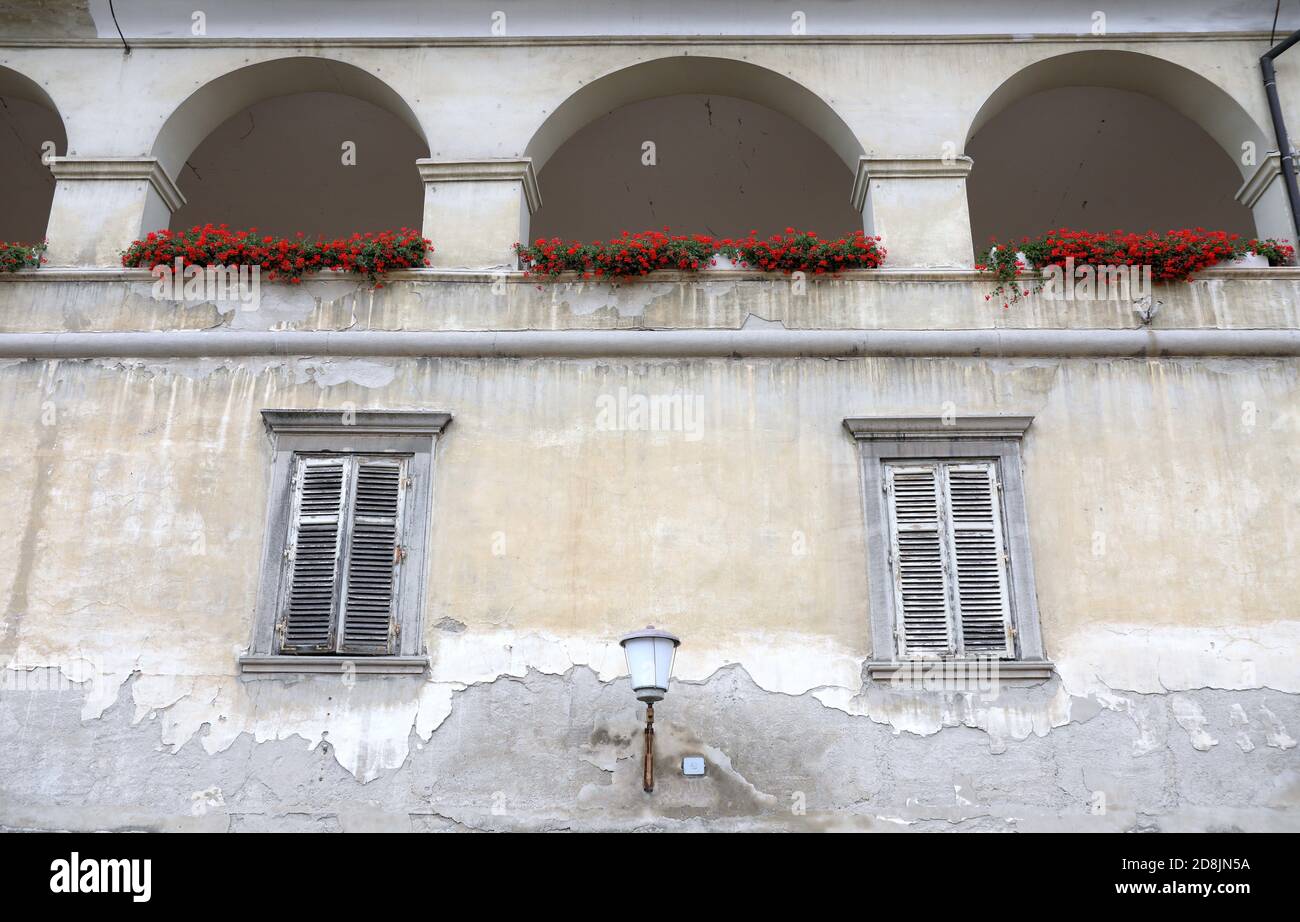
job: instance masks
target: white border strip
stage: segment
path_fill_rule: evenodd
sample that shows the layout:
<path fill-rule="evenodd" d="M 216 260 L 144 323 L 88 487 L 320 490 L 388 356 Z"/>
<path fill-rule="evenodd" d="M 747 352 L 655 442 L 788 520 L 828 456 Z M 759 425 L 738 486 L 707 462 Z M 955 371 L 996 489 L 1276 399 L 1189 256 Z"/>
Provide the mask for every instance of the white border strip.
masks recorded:
<path fill-rule="evenodd" d="M 1164 31 L 1103 34 L 1053 32 L 1022 34 L 1013 33 L 883 34 L 824 33 L 794 37 L 782 34 L 697 35 L 641 34 L 484 36 L 464 35 L 440 36 L 244 36 L 212 37 L 132 36 L 128 40 L 132 49 L 261 48 L 290 48 L 306 52 L 324 48 L 500 47 L 531 46 L 683 45 L 688 46 L 765 45 L 906 45 L 929 44 L 1122 44 L 1168 42 L 1268 42 L 1271 34 L 1266 30 L 1212 31 Z M 0 49 L 50 48 L 55 49 L 101 48 L 120 50 L 123 42 L 116 36 L 0 38 Z"/>

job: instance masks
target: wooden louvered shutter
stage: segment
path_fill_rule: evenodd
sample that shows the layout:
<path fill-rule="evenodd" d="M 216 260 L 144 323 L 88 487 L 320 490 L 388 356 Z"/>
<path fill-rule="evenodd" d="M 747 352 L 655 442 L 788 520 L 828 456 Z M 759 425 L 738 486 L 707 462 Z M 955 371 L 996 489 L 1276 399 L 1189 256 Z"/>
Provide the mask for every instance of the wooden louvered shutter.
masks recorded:
<path fill-rule="evenodd" d="M 344 459 L 303 458 L 298 461 L 294 476 L 294 493 L 288 559 L 288 580 L 278 625 L 281 652 L 293 653 L 330 652 L 334 647 L 342 534 L 344 526 L 344 503 L 348 470 Z"/>
<path fill-rule="evenodd" d="M 401 533 L 405 491 L 405 462 L 400 459 L 359 458 L 356 463 L 352 496 L 341 636 L 339 652 L 381 654 L 393 652 L 396 635 L 396 577 L 401 555 Z"/>
<path fill-rule="evenodd" d="M 891 465 L 886 466 L 892 561 L 897 618 L 896 630 L 898 651 L 903 656 L 946 655 L 955 651 L 945 573 L 944 533 L 941 517 L 940 473 L 937 465 Z"/>
<path fill-rule="evenodd" d="M 1010 613 L 1000 499 L 995 466 L 992 462 L 946 464 L 946 496 L 955 586 L 953 595 L 960 637 L 959 652 L 966 656 L 1011 656 L 1014 650 L 1010 627 Z"/>

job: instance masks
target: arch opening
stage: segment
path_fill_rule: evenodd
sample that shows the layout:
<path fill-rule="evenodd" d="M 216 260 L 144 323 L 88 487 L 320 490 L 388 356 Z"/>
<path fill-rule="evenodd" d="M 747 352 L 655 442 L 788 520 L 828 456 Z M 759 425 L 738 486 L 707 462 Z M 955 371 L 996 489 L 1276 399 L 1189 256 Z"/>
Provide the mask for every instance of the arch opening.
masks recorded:
<path fill-rule="evenodd" d="M 187 200 L 170 218 L 170 228 L 180 229 L 203 223 L 228 224 L 233 228 L 255 227 L 268 233 L 338 236 L 421 225 L 424 193 L 415 160 L 428 156 L 428 142 L 415 115 L 397 93 L 372 74 L 348 64 L 320 58 L 291 58 L 255 64 L 215 79 L 191 95 L 162 127 L 153 151 Z"/>
<path fill-rule="evenodd" d="M 744 61 L 680 56 L 637 64 L 598 79 L 567 98 L 537 131 L 526 151 L 538 172 L 544 205 L 533 215 L 529 236 L 592 239 L 667 226 L 674 232 L 742 236 L 753 230 L 765 235 L 793 226 L 831 236 L 862 228 L 861 215 L 850 205 L 850 192 L 861 147 L 854 135 L 824 100 L 788 78 Z"/>
<path fill-rule="evenodd" d="M 1169 62 L 1132 52 L 1090 51 L 1064 55 L 1034 64 L 1009 79 L 985 103 L 971 125 L 966 150 L 976 164 L 967 183 L 973 238 L 978 251 L 993 238 L 1005 240 L 1040 234 L 1052 229 L 1159 231 L 1197 226 L 1251 236 L 1257 233 L 1253 212 L 1235 198 L 1269 148 L 1265 135 L 1234 99 L 1203 77 Z"/>
<path fill-rule="evenodd" d="M 45 236 L 55 189 L 55 179 L 48 166 L 48 157 L 67 154 L 67 139 L 63 121 L 51 97 L 34 81 L 11 69 L 0 67 L 0 171 L 4 178 L 2 192 L 4 207 L 0 209 L 0 242 L 39 243 Z"/>

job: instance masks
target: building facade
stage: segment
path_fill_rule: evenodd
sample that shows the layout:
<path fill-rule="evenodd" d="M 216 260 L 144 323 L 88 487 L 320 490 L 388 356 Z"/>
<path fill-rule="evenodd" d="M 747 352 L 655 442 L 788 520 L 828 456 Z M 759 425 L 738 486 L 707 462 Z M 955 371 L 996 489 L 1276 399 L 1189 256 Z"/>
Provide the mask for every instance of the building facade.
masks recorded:
<path fill-rule="evenodd" d="M 303 2 L 206 6 L 8 3 L 0 54 L 7 131 L 0 240 L 48 240 L 45 265 L 0 276 L 0 451 L 8 526 L 0 531 L 0 826 L 7 829 L 328 830 L 1294 830 L 1300 827 L 1300 498 L 1300 268 L 1219 266 L 1131 297 L 1057 297 L 1030 284 L 1004 308 L 975 260 L 991 234 L 1006 241 L 1064 226 L 1093 230 L 1204 227 L 1293 242 L 1296 234 L 1258 58 L 1300 22 L 1274 23 L 1271 4 L 1147 3 L 1141 13 L 1074 13 L 1064 4 L 802 4 L 605 4 L 599 14 L 570 4 L 374 3 L 363 13 Z M 148 269 L 123 269 L 121 252 L 148 232 L 211 222 L 307 235 L 417 227 L 435 246 L 430 265 L 383 278 L 323 274 L 294 285 L 263 278 L 249 297 L 163 289 Z M 881 236 L 885 266 L 824 276 L 715 268 L 618 281 L 521 273 L 512 246 L 537 236 L 591 239 L 665 226 L 726 237 L 798 227 Z M 681 636 L 671 691 L 656 710 L 656 790 L 642 790 L 642 707 L 632 694 L 618 637 L 650 623 Z M 1300 127 L 1300 56 L 1277 59 L 1283 118 Z"/>

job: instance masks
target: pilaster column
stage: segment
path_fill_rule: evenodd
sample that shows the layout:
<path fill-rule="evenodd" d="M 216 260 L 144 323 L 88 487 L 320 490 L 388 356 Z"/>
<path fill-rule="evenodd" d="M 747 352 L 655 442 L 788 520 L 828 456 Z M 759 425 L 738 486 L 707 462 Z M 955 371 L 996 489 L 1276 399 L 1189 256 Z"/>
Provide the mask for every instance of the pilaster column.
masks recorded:
<path fill-rule="evenodd" d="M 541 197 L 531 158 L 470 160 L 418 160 L 417 164 L 425 187 L 423 235 L 433 242 L 435 249 L 432 264 L 440 268 L 490 269 L 516 267 L 514 243 L 527 240 L 531 214 L 541 206 Z"/>
<path fill-rule="evenodd" d="M 859 162 L 852 193 L 852 205 L 861 212 L 867 233 L 881 236 L 888 253 L 886 265 L 894 267 L 970 268 L 973 264 L 973 247 L 965 181 L 974 162 L 967 156 L 949 160 L 935 158 L 877 158 L 861 157 Z"/>
<path fill-rule="evenodd" d="M 1257 167 L 1253 175 L 1247 179 L 1236 194 L 1236 200 L 1252 210 L 1256 226 L 1256 235 L 1262 239 L 1273 238 L 1295 244 L 1295 231 L 1291 216 L 1289 200 L 1282 174 L 1281 158 L 1279 152 L 1269 152 Z"/>
<path fill-rule="evenodd" d="M 47 254 L 48 264 L 54 266 L 119 266 L 121 252 L 142 233 L 167 227 L 172 213 L 185 203 L 184 197 L 155 157 L 107 158 L 60 156 L 51 158 L 50 168 L 57 181 L 47 231 L 50 248 Z"/>

